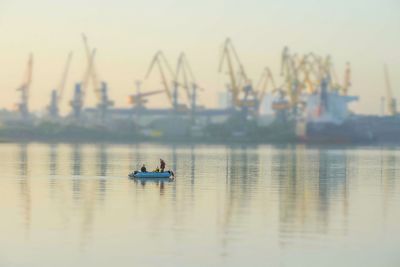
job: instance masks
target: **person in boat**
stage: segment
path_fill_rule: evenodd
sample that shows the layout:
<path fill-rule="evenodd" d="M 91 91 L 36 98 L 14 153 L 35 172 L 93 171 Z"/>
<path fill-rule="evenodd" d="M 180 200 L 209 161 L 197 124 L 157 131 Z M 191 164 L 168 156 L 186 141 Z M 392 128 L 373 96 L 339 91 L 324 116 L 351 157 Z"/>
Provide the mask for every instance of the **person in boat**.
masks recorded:
<path fill-rule="evenodd" d="M 160 172 L 160 170 L 158 166 L 157 167 L 154 171 L 155 172 Z"/>
<path fill-rule="evenodd" d="M 160 159 L 160 166 L 161 172 L 164 172 L 164 168 L 165 170 L 166 165 L 165 161 L 162 159 Z"/>
<path fill-rule="evenodd" d="M 141 172 L 147 172 L 147 170 L 145 166 L 145 164 L 143 164 L 141 168 Z"/>

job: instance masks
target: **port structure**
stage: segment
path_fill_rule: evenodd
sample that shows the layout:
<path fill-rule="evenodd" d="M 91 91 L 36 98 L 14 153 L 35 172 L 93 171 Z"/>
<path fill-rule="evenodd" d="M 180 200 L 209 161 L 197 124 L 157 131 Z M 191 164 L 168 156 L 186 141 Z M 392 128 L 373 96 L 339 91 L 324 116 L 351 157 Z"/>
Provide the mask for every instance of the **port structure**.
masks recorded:
<path fill-rule="evenodd" d="M 70 65 L 72 59 L 73 53 L 69 52 L 67 59 L 65 63 L 60 82 L 58 86 L 54 89 L 51 92 L 50 104 L 47 108 L 48 114 L 51 119 L 55 120 L 59 119 L 60 115 L 59 106 L 61 101 L 63 97 L 65 87 L 67 79 L 69 73 Z"/>
<path fill-rule="evenodd" d="M 244 132 L 240 129 L 253 129 L 267 126 L 260 110 L 264 99 L 269 94 L 272 98 L 272 109 L 275 113 L 274 121 L 286 122 L 280 129 L 292 127 L 287 122 L 297 124 L 301 119 L 314 125 L 314 132 L 321 128 L 319 124 L 341 124 L 349 113 L 346 104 L 357 99 L 348 95 L 351 84 L 351 74 L 350 63 L 346 63 L 343 79 L 338 78 L 331 56 L 319 56 L 314 53 L 297 54 L 290 51 L 288 47 L 284 48 L 281 55 L 281 81 L 277 83 L 268 67 L 263 68 L 260 79 L 254 87 L 232 42 L 229 38 L 225 40 L 219 64 L 218 71 L 228 75 L 227 87 L 230 99 L 226 108 L 207 109 L 199 105 L 198 95 L 203 89 L 198 85 L 187 57 L 183 52 L 179 54 L 175 68 L 172 68 L 163 52 L 159 50 L 152 58 L 143 82 L 157 71 L 161 81 L 161 88 L 148 91 L 141 91 L 141 81 L 136 84 L 136 93 L 129 96 L 130 108 L 114 108 L 109 96 L 107 83 L 99 79 L 95 64 L 96 49 L 90 49 L 86 35 L 82 35 L 87 61 L 87 66 L 80 82 L 76 83 L 74 97 L 70 103 L 72 107 L 72 116 L 79 125 L 98 125 L 97 122 L 110 126 L 123 124 L 131 129 L 141 130 L 154 129 L 166 132 L 175 128 L 181 128 L 185 131 L 190 128 L 219 131 L 231 136 L 252 136 L 252 130 Z M 52 90 L 52 100 L 48 108 L 49 115 L 54 118 L 59 118 L 59 102 L 61 101 L 71 59 L 68 55 L 58 88 Z M 28 62 L 27 74 L 21 87 L 21 102 L 18 109 L 22 117 L 29 117 L 28 96 L 32 69 L 31 58 Z M 385 70 L 385 77 L 389 112 L 392 116 L 397 114 L 395 103 L 391 91 L 387 70 Z M 146 108 L 150 98 L 161 94 L 165 95 L 166 108 Z M 91 85 L 97 100 L 95 107 L 85 107 L 85 97 Z M 136 116 L 149 116 L 141 123 L 131 119 Z"/>
<path fill-rule="evenodd" d="M 132 105 L 133 109 L 138 111 L 146 109 L 146 103 L 148 103 L 148 97 L 159 94 L 164 93 L 164 90 L 155 90 L 143 93 L 144 92 L 141 92 L 142 81 L 138 80 L 135 82 L 136 88 L 136 93 L 131 95 L 129 95 L 128 100 L 129 104 Z"/>
<path fill-rule="evenodd" d="M 91 58 L 90 48 L 88 43 L 88 39 L 86 35 L 82 33 L 82 38 L 84 45 L 87 61 L 89 65 L 92 65 L 90 73 L 90 76 L 96 97 L 98 102 L 97 107 L 98 118 L 103 125 L 106 122 L 109 108 L 113 106 L 114 102 L 109 98 L 108 91 L 108 84 L 104 81 L 99 81 L 97 72 L 96 67 L 94 62 L 94 58 Z M 91 59 L 93 62 L 90 64 Z"/>
<path fill-rule="evenodd" d="M 347 61 L 344 76 L 343 83 L 340 83 L 330 55 L 323 57 L 310 52 L 303 55 L 291 54 L 288 47 L 284 47 L 281 58 L 281 69 L 280 74 L 284 82 L 278 88 L 282 104 L 273 106 L 273 110 L 286 110 L 289 117 L 295 120 L 298 116 L 302 116 L 306 107 L 306 98 L 310 95 L 320 93 L 323 91 L 334 92 L 342 96 L 346 96 L 351 85 L 351 72 L 350 65 Z"/>
<path fill-rule="evenodd" d="M 386 90 L 387 106 L 388 111 L 389 115 L 394 116 L 398 115 L 397 110 L 397 104 L 396 100 L 393 96 L 391 85 L 390 81 L 389 72 L 387 65 L 385 63 L 384 68 L 384 73 Z"/>
<path fill-rule="evenodd" d="M 90 76 L 92 71 L 94 59 L 96 54 L 96 50 L 94 49 L 93 49 L 90 55 L 89 61 L 81 82 L 76 83 L 75 85 L 73 98 L 70 102 L 70 105 L 72 109 L 72 113 L 71 115 L 74 120 L 78 122 L 82 120 L 82 113 L 84 105 L 85 92 L 88 86 Z"/>
<path fill-rule="evenodd" d="M 154 56 L 151 62 L 147 72 L 145 76 L 145 80 L 147 80 L 151 74 L 156 65 L 160 75 L 160 76 L 163 89 L 167 97 L 169 103 L 172 107 L 173 111 L 177 113 L 187 111 L 187 106 L 179 102 L 179 86 L 176 80 L 176 74 L 173 70 L 164 53 L 160 49 Z"/>
<path fill-rule="evenodd" d="M 20 92 L 20 101 L 16 105 L 17 110 L 22 120 L 28 120 L 30 116 L 29 105 L 29 97 L 30 89 L 32 81 L 33 65 L 33 55 L 31 52 L 27 63 L 27 68 L 25 72 L 24 78 L 22 83 L 16 90 Z"/>
<path fill-rule="evenodd" d="M 191 67 L 185 53 L 181 52 L 178 58 L 175 75 L 175 79 L 174 84 L 181 87 L 185 90 L 187 99 L 190 104 L 190 116 L 192 123 L 195 123 L 195 119 L 196 113 L 198 109 L 204 109 L 204 107 L 198 105 L 198 99 L 197 101 L 199 91 L 204 91 L 204 89 L 199 87 L 197 83 Z"/>
<path fill-rule="evenodd" d="M 224 43 L 223 50 L 220 60 L 219 69 L 220 74 L 224 70 L 224 66 L 226 66 L 230 82 L 228 86 L 231 94 L 231 105 L 232 111 L 241 116 L 244 120 L 256 118 L 259 112 L 259 107 L 262 100 L 258 98 L 259 96 L 253 87 L 251 81 L 248 77 L 243 65 L 230 38 L 227 38 Z"/>

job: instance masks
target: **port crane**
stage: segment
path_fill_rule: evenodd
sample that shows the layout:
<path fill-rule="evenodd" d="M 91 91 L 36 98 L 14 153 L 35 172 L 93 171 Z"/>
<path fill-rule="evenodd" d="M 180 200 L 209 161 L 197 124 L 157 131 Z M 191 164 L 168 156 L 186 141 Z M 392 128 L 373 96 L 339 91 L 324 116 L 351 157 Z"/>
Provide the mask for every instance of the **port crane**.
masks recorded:
<path fill-rule="evenodd" d="M 72 52 L 69 52 L 62 74 L 60 82 L 57 88 L 51 91 L 51 101 L 49 106 L 48 107 L 48 113 L 51 119 L 57 119 L 59 116 L 59 105 L 63 96 L 63 94 L 66 83 L 73 54 Z"/>
<path fill-rule="evenodd" d="M 178 84 L 176 81 L 176 75 L 170 65 L 163 52 L 159 50 L 154 56 L 149 67 L 147 72 L 145 76 L 145 81 L 149 77 L 151 73 L 155 66 L 157 66 L 160 74 L 162 84 L 164 88 L 164 91 L 170 104 L 173 106 L 174 111 L 180 111 L 188 109 L 185 105 L 179 103 L 178 100 L 179 99 Z M 174 88 L 171 90 L 171 82 Z"/>
<path fill-rule="evenodd" d="M 20 103 L 17 103 L 17 109 L 23 119 L 28 119 L 29 115 L 29 107 L 28 103 L 29 97 L 29 91 L 31 84 L 32 80 L 33 64 L 33 54 L 31 53 L 28 60 L 26 72 L 25 73 L 23 83 L 16 89 L 21 93 L 20 98 Z"/>
<path fill-rule="evenodd" d="M 268 88 L 272 86 L 272 90 L 270 89 L 271 92 L 273 92 L 277 90 L 273 76 L 271 71 L 269 67 L 265 67 L 263 72 L 262 73 L 259 81 L 257 87 L 258 88 L 257 92 L 257 98 L 261 101 L 265 96 L 268 90 Z"/>
<path fill-rule="evenodd" d="M 193 120 L 197 107 L 198 109 L 197 103 L 198 91 L 203 89 L 199 87 L 197 83 L 191 67 L 184 52 L 179 55 L 178 59 L 176 71 L 175 83 L 180 86 L 184 88 L 186 93 L 187 98 L 190 104 L 191 114 Z"/>
<path fill-rule="evenodd" d="M 154 95 L 159 94 L 164 92 L 164 90 L 156 90 L 148 92 L 142 93 L 141 90 L 141 86 L 142 82 L 140 81 L 136 81 L 136 93 L 132 95 L 130 95 L 128 100 L 129 102 L 129 104 L 133 105 L 133 107 L 137 109 L 141 109 L 145 108 L 145 105 L 148 101 L 147 97 Z"/>
<path fill-rule="evenodd" d="M 349 89 L 351 85 L 351 67 L 350 62 L 347 62 L 344 76 L 344 83 L 342 89 L 343 94 L 346 95 L 347 95 Z"/>
<path fill-rule="evenodd" d="M 115 104 L 110 99 L 108 95 L 108 86 L 106 82 L 104 81 L 99 82 L 98 75 L 94 62 L 92 62 L 92 67 L 91 71 L 90 76 L 96 97 L 98 102 L 97 106 L 99 113 L 101 122 L 104 122 L 106 118 L 109 107 L 111 107 Z M 88 42 L 87 36 L 84 34 L 82 34 L 82 37 L 84 45 L 88 64 L 90 64 L 91 57 L 90 48 Z"/>
<path fill-rule="evenodd" d="M 228 70 L 228 74 L 230 79 L 230 83 L 229 87 L 231 92 L 232 98 L 231 102 L 234 109 L 238 109 L 242 113 L 243 117 L 252 116 L 257 116 L 259 111 L 259 104 L 262 100 L 258 98 L 258 94 L 254 89 L 249 78 L 246 73 L 243 65 L 230 39 L 227 38 L 223 46 L 223 50 L 219 66 L 219 72 L 222 72 L 224 65 L 226 65 Z"/>
<path fill-rule="evenodd" d="M 387 105 L 389 114 L 393 116 L 397 115 L 397 104 L 396 100 L 393 96 L 392 90 L 390 82 L 389 73 L 387 65 L 385 63 L 384 68 L 384 72 L 386 88 L 387 101 Z"/>
<path fill-rule="evenodd" d="M 86 89 L 87 89 L 92 70 L 94 59 L 95 58 L 96 50 L 94 49 L 90 55 L 90 57 L 86 70 L 80 83 L 76 83 L 74 93 L 73 99 L 69 102 L 72 108 L 72 113 L 73 117 L 77 120 L 81 119 L 82 111 L 84 104 L 84 100 Z"/>
<path fill-rule="evenodd" d="M 284 47 L 281 58 L 281 69 L 280 74 L 284 80 L 283 85 L 281 86 L 286 95 L 288 95 L 289 100 L 289 104 L 288 108 L 292 110 L 293 114 L 297 115 L 297 107 L 299 103 L 299 99 L 302 87 L 302 85 L 299 79 L 299 69 L 297 65 L 299 65 L 296 55 L 291 55 L 288 47 Z"/>

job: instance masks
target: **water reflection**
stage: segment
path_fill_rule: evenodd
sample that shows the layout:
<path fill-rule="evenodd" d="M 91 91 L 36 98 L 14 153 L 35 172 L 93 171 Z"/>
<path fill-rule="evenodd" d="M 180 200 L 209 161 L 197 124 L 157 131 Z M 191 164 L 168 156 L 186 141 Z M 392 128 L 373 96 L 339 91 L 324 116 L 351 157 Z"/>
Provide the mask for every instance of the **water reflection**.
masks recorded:
<path fill-rule="evenodd" d="M 281 245 L 284 246 L 293 241 L 293 235 L 300 234 L 304 236 L 312 236 L 315 234 L 326 234 L 331 231 L 329 223 L 333 220 L 342 224 L 340 226 L 341 231 L 346 232 L 347 213 L 348 207 L 347 168 L 347 160 L 346 151 L 337 151 L 317 150 L 312 153 L 306 153 L 305 147 L 297 146 L 288 148 L 284 153 L 279 153 L 274 160 L 274 175 L 273 179 L 279 184 L 279 217 L 280 221 L 279 228 Z M 335 218 L 330 218 L 332 208 L 342 210 L 342 214 L 335 212 Z"/>
<path fill-rule="evenodd" d="M 19 196 L 21 202 L 22 212 L 22 221 L 24 226 L 25 234 L 25 238 L 29 237 L 30 228 L 31 224 L 32 211 L 31 206 L 32 206 L 31 199 L 31 183 L 29 178 L 28 165 L 28 147 L 25 143 L 19 145 L 19 153 L 17 162 L 19 162 L 18 166 L 19 180 Z"/>
<path fill-rule="evenodd" d="M 71 165 L 72 173 L 73 177 L 72 178 L 72 190 L 73 196 L 75 200 L 79 200 L 80 196 L 81 188 L 81 180 L 79 176 L 81 175 L 81 155 L 82 157 L 81 150 L 81 146 L 78 144 L 76 144 L 72 146 Z"/>
<path fill-rule="evenodd" d="M 98 180 L 98 186 L 97 190 L 100 198 L 103 202 L 104 200 L 107 189 L 107 179 L 106 179 L 108 167 L 108 157 L 107 149 L 106 145 L 102 144 L 97 148 L 97 165 L 99 169 L 97 173 L 100 177 Z"/>
<path fill-rule="evenodd" d="M 349 149 L 323 149 L 294 145 L 279 147 L 257 147 L 235 146 L 230 147 L 178 146 L 152 146 L 137 144 L 131 146 L 62 144 L 42 145 L 19 144 L 12 147 L 15 158 L 12 172 L 17 178 L 8 194 L 14 194 L 20 205 L 22 226 L 15 225 L 15 232 L 24 229 L 25 238 L 35 236 L 49 226 L 63 241 L 69 233 L 76 236 L 77 244 L 62 244 L 75 247 L 85 254 L 98 242 L 102 243 L 105 235 L 111 238 L 122 226 L 127 234 L 117 236 L 129 245 L 144 240 L 124 239 L 125 235 L 150 237 L 157 242 L 163 242 L 171 246 L 182 243 L 193 246 L 197 242 L 205 242 L 201 247 L 217 246 L 218 255 L 227 258 L 235 257 L 235 252 L 246 240 L 253 239 L 254 243 L 285 250 L 299 244 L 318 247 L 327 242 L 335 243 L 358 235 L 353 231 L 359 227 L 357 217 L 367 220 L 368 213 L 361 213 L 358 203 L 370 203 L 372 210 L 378 202 L 376 213 L 381 213 L 383 224 L 395 228 L 397 218 L 393 213 L 400 205 L 397 201 L 399 193 L 399 152 L 394 149 L 372 150 L 367 153 Z M 139 164 L 160 158 L 166 159 L 169 168 L 176 170 L 177 181 L 149 180 L 130 180 L 125 176 Z M 3 178 L 2 187 L 7 188 L 11 182 Z M 6 199 L 6 207 L 13 209 L 13 202 Z M 8 163 L 2 162 L 1 167 L 6 170 Z M 46 226 L 39 227 L 42 221 L 48 221 Z M 375 224 L 380 223 L 378 214 Z M 167 254 L 173 253 L 169 250 L 163 250 Z"/>

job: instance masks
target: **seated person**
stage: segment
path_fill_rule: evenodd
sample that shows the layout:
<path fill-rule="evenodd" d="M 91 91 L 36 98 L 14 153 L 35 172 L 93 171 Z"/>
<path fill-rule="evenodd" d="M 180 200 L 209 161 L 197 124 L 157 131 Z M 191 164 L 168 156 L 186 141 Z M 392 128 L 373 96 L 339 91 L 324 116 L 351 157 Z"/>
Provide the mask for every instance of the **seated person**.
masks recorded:
<path fill-rule="evenodd" d="M 147 172 L 147 170 L 145 166 L 145 164 L 143 164 L 143 166 L 141 168 L 141 172 Z"/>

